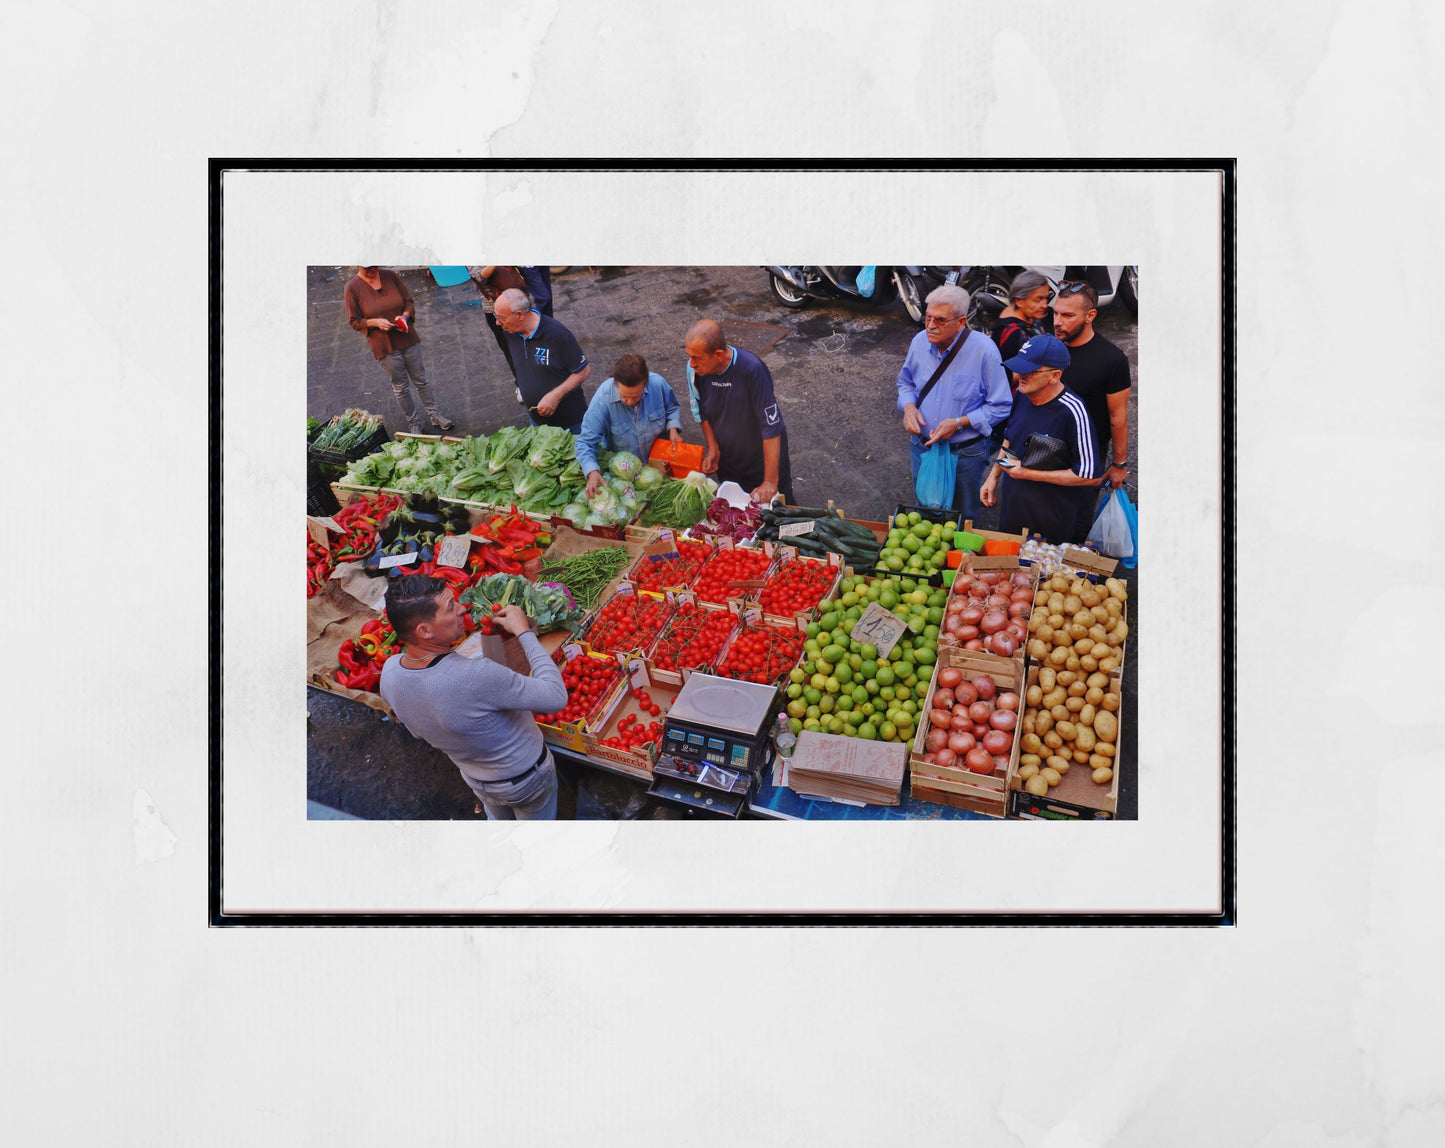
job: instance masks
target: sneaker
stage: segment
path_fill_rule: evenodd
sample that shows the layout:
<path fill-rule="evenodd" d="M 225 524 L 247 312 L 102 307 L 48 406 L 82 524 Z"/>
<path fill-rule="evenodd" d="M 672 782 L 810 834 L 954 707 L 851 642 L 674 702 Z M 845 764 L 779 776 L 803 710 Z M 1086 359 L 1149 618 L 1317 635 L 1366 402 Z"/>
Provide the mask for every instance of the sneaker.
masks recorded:
<path fill-rule="evenodd" d="M 423 429 L 419 424 L 413 423 L 408 426 L 408 433 L 415 435 L 420 435 L 424 433 Z"/>
<path fill-rule="evenodd" d="M 444 431 L 448 431 L 454 429 L 456 425 L 455 421 L 442 414 L 432 419 L 434 425 Z"/>

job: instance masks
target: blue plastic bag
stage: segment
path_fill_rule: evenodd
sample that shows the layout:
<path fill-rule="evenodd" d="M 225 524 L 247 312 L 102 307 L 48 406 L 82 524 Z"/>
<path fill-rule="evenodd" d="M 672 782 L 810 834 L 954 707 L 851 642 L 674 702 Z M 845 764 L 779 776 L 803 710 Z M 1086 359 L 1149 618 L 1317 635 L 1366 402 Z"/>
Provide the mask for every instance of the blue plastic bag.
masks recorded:
<path fill-rule="evenodd" d="M 915 497 L 917 506 L 932 509 L 950 509 L 953 504 L 956 481 L 956 466 L 951 448 L 947 440 L 941 440 L 926 450 L 921 460 L 915 484 Z"/>
<path fill-rule="evenodd" d="M 875 274 L 876 268 L 872 266 L 862 266 L 856 280 L 856 285 L 859 292 L 863 297 L 871 297 L 875 287 Z"/>
<path fill-rule="evenodd" d="M 1126 568 L 1133 569 L 1137 566 L 1138 552 L 1138 520 L 1137 511 L 1125 492 L 1122 485 L 1115 491 L 1121 506 L 1129 522 L 1133 545 L 1131 554 L 1121 561 Z"/>
<path fill-rule="evenodd" d="M 1137 530 L 1137 516 L 1131 517 L 1133 509 L 1123 488 L 1119 486 L 1104 502 L 1086 538 L 1103 554 L 1119 559 L 1132 569 L 1136 561 L 1135 553 Z"/>

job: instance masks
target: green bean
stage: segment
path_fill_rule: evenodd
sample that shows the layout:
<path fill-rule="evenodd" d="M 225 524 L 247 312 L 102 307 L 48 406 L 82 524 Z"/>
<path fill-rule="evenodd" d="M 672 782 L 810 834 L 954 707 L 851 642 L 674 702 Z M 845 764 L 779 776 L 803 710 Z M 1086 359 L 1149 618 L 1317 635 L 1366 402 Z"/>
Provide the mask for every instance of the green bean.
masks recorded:
<path fill-rule="evenodd" d="M 564 559 L 545 560 L 537 580 L 560 582 L 566 586 L 576 602 L 589 610 L 595 607 L 602 592 L 629 560 L 628 552 L 622 547 L 604 547 Z"/>

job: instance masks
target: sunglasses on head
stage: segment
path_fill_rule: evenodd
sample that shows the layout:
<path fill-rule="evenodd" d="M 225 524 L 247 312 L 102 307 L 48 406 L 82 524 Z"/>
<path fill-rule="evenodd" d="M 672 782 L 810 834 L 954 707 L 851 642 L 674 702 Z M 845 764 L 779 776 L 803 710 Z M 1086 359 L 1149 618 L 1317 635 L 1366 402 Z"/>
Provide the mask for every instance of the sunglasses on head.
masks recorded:
<path fill-rule="evenodd" d="M 1066 297 L 1084 291 L 1088 285 L 1079 281 L 1064 281 L 1059 284 L 1055 297 Z"/>

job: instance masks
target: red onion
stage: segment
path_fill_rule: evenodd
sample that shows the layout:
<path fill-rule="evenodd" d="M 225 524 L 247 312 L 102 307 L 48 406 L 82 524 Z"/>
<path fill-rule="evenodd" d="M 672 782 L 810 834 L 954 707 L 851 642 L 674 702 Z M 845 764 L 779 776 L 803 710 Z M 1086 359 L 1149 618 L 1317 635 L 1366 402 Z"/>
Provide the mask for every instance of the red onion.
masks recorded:
<path fill-rule="evenodd" d="M 944 632 L 957 635 L 964 627 L 957 614 L 951 614 L 945 619 L 944 626 Z M 972 626 L 967 628 L 974 629 Z"/>
<path fill-rule="evenodd" d="M 952 690 L 964 679 L 961 671 L 952 667 L 942 667 L 938 673 L 938 686 Z"/>
<path fill-rule="evenodd" d="M 996 682 L 988 675 L 981 675 L 973 679 L 972 683 L 977 692 L 979 699 L 990 700 L 995 697 L 997 690 Z"/>
<path fill-rule="evenodd" d="M 947 746 L 949 742 L 950 734 L 947 729 L 933 728 L 928 732 L 926 744 L 930 752 L 934 752 Z"/>
<path fill-rule="evenodd" d="M 997 710 L 989 717 L 989 723 L 995 731 L 1001 731 L 1007 733 L 1012 733 L 1017 723 L 1017 715 L 1015 711 L 1009 710 Z"/>
<path fill-rule="evenodd" d="M 1009 764 L 1009 755 L 999 755 L 994 758 L 995 764 L 998 768 L 1007 771 Z"/>
<path fill-rule="evenodd" d="M 935 760 L 935 753 L 929 752 L 922 755 L 922 760 L 927 763 L 932 764 Z"/>
<path fill-rule="evenodd" d="M 1007 616 L 1000 610 L 990 610 L 984 614 L 979 626 L 982 632 L 986 634 L 993 634 L 1005 628 L 1008 623 Z"/>
<path fill-rule="evenodd" d="M 953 691 L 947 688 L 940 688 L 935 691 L 932 705 L 936 709 L 951 711 L 955 703 L 955 699 Z"/>
<path fill-rule="evenodd" d="M 966 711 L 956 711 L 952 717 L 950 723 L 950 729 L 954 731 L 965 732 L 970 731 L 974 728 L 974 724 Z"/>
<path fill-rule="evenodd" d="M 966 625 L 978 625 L 983 617 L 984 613 L 983 609 L 977 606 L 971 606 L 964 609 L 959 616 L 962 623 Z"/>
<path fill-rule="evenodd" d="M 1015 601 L 1009 605 L 1007 612 L 1009 618 L 1014 619 L 1020 619 L 1031 613 L 1032 607 L 1030 603 L 1026 601 Z"/>
<path fill-rule="evenodd" d="M 1000 576 L 997 572 L 987 571 L 976 575 L 977 580 L 987 586 L 992 586 L 998 583 Z"/>
<path fill-rule="evenodd" d="M 1017 647 L 1017 640 L 1010 634 L 1006 632 L 1001 632 L 993 635 L 990 641 L 989 648 L 992 652 L 1004 657 L 1011 657 Z"/>
<path fill-rule="evenodd" d="M 953 688 L 955 696 L 955 704 L 969 705 L 978 699 L 978 693 L 973 684 L 964 680 L 959 680 Z M 943 673 L 949 671 L 940 671 L 940 682 Z"/>
<path fill-rule="evenodd" d="M 979 700 L 970 704 L 967 709 L 968 716 L 975 723 L 986 723 L 993 708 L 985 701 Z"/>
<path fill-rule="evenodd" d="M 1005 754 L 1011 749 L 1013 739 L 1012 734 L 1001 730 L 991 730 L 982 738 L 982 748 L 991 756 Z"/>
<path fill-rule="evenodd" d="M 943 728 L 949 727 L 953 715 L 947 710 L 939 709 L 935 709 L 930 712 L 930 722 L 932 726 Z"/>
<path fill-rule="evenodd" d="M 1025 589 L 1029 589 L 1033 583 L 1030 574 L 1022 570 L 1013 574 L 1010 582 L 1013 586 Z"/>
<path fill-rule="evenodd" d="M 967 625 L 961 625 L 956 632 L 957 636 L 965 642 L 972 639 L 976 639 L 980 637 L 981 632 L 977 626 Z"/>
<path fill-rule="evenodd" d="M 983 747 L 976 747 L 967 753 L 964 760 L 967 768 L 971 771 L 977 773 L 992 773 L 994 768 L 993 757 Z"/>
<path fill-rule="evenodd" d="M 1002 691 L 997 694 L 995 700 L 996 707 L 1001 710 L 1018 711 L 1020 699 L 1017 693 L 1010 691 Z"/>
<path fill-rule="evenodd" d="M 956 732 L 949 735 L 947 739 L 947 746 L 956 754 L 962 754 L 974 748 L 976 741 L 973 735 L 965 732 Z"/>
<path fill-rule="evenodd" d="M 937 765 L 947 767 L 952 766 L 956 763 L 957 755 L 945 746 L 944 748 L 937 750 L 934 756 L 934 761 Z"/>
<path fill-rule="evenodd" d="M 976 651 L 983 651 L 983 645 L 981 639 L 977 638 L 967 640 L 963 644 L 963 648 L 967 650 Z"/>

